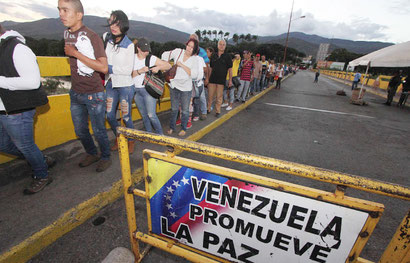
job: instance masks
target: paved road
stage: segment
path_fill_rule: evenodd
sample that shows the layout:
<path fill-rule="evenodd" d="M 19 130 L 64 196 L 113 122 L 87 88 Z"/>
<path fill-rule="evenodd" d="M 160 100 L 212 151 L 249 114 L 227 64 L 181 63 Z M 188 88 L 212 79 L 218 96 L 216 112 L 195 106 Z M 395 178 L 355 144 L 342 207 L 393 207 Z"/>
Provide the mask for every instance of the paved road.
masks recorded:
<path fill-rule="evenodd" d="M 365 99 L 369 103 L 368 107 L 349 104 L 349 98 L 335 95 L 337 90 L 343 88 L 342 84 L 321 76 L 318 83 L 313 83 L 313 73 L 306 71 L 300 71 L 294 76 L 285 81 L 281 90 L 273 90 L 243 111 L 203 138 L 200 142 L 328 169 L 408 186 L 410 185 L 410 172 L 408 162 L 410 143 L 408 139 L 410 128 L 410 120 L 409 109 L 383 106 L 384 99 L 367 93 Z M 129 246 L 123 200 L 119 200 L 103 210 L 91 220 L 69 233 L 31 260 L 31 262 L 99 262 L 116 246 Z M 408 202 L 348 189 L 347 195 L 383 203 L 387 207 L 378 226 L 361 256 L 367 259 L 377 261 L 399 223 L 410 207 Z M 334 186 L 323 183 L 243 165 L 184 152 L 183 156 L 286 181 L 334 192 Z M 154 248 L 142 262 L 183 262 L 183 260 Z M 136 203 L 138 222 L 145 230 L 146 214 L 145 202 L 138 198 Z M 105 217 L 106 222 L 95 227 L 92 222 L 99 216 Z M 345 88 L 349 96 L 349 86 Z"/>

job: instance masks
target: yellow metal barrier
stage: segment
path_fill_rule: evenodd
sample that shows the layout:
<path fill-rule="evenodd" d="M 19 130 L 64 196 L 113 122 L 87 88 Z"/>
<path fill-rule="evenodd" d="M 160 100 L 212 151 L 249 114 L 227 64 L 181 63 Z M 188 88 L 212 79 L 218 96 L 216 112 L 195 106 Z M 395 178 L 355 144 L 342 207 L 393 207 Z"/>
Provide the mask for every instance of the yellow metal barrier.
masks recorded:
<path fill-rule="evenodd" d="M 355 72 L 347 72 L 327 70 L 321 70 L 321 73 L 343 80 L 346 80 L 346 82 L 351 82 L 346 84 L 351 85 L 354 78 Z M 383 75 L 379 75 L 379 88 L 385 90 L 387 90 L 388 84 L 392 76 Z M 369 79 L 370 75 L 368 74 L 369 75 L 362 74 L 361 81 L 362 82 L 365 78 L 366 80 L 365 86 L 366 85 L 372 87 L 375 81 L 375 79 Z M 401 84 L 398 88 L 397 92 L 400 92 L 402 88 Z"/>
<path fill-rule="evenodd" d="M 347 187 L 405 200 L 410 200 L 410 189 L 400 185 L 377 181 L 362 177 L 332 171 L 276 159 L 199 143 L 166 136 L 162 136 L 136 130 L 119 127 L 118 132 L 120 136 L 119 151 L 121 163 L 129 231 L 133 251 L 137 262 L 141 261 L 147 250 L 140 254 L 138 240 L 196 262 L 225 262 L 225 260 L 202 251 L 187 247 L 187 246 L 154 234 L 145 234 L 138 231 L 135 218 L 134 195 L 147 198 L 147 206 L 149 206 L 147 186 L 151 178 L 145 173 L 146 187 L 145 191 L 132 187 L 127 145 L 127 137 L 146 142 L 168 146 L 167 154 L 156 154 L 149 151 L 144 151 L 144 168 L 150 156 L 163 156 L 164 160 L 172 160 L 176 163 L 183 165 L 190 161 L 176 156 L 177 152 L 186 151 L 259 167 L 283 173 L 312 179 L 329 183 L 336 185 L 335 193 L 331 193 L 285 183 L 279 184 L 277 180 L 243 173 L 239 177 L 245 181 L 254 183 L 258 185 L 265 185 L 283 191 L 290 191 L 297 194 L 332 203 L 333 202 L 343 204 L 348 207 L 353 207 L 365 211 L 373 211 L 369 214 L 372 219 L 366 223 L 365 231 L 360 234 L 348 259 L 349 262 L 371 262 L 360 257 L 360 252 L 368 240 L 372 231 L 380 218 L 383 210 L 382 205 L 345 196 L 345 191 Z M 384 253 L 380 262 L 395 262 L 408 263 L 410 258 L 410 238 L 409 234 L 410 218 L 410 210 L 398 228 L 396 233 Z M 192 161 L 187 167 L 196 167 L 200 170 L 208 170 L 218 174 L 224 174 L 231 178 L 236 178 L 232 174 L 215 166 L 208 168 L 199 162 Z"/>

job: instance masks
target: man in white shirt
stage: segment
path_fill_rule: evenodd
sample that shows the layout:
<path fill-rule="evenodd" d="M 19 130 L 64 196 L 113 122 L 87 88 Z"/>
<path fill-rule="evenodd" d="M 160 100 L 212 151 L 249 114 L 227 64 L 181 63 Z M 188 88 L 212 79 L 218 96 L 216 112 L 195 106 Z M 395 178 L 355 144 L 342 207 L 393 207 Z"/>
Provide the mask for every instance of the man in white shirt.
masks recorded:
<path fill-rule="evenodd" d="M 40 89 L 40 73 L 35 54 L 25 44 L 25 39 L 18 32 L 12 31 L 6 31 L 0 26 L 0 139 L 0 151 L 9 154 L 26 159 L 31 166 L 33 171 L 33 179 L 30 185 L 24 189 L 24 194 L 33 194 L 43 190 L 45 186 L 51 183 L 52 179 L 48 175 L 48 162 L 34 141 L 33 134 L 33 120 L 35 113 L 35 107 L 49 103 L 45 92 Z M 55 164 L 55 160 L 50 160 L 49 165 Z"/>

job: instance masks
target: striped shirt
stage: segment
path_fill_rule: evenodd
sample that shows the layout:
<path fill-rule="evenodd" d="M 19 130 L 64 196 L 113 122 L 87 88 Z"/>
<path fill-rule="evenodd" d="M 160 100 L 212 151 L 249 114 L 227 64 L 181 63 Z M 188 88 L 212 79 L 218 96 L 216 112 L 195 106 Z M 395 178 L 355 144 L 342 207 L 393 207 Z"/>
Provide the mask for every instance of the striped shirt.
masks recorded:
<path fill-rule="evenodd" d="M 252 61 L 243 60 L 241 64 L 241 71 L 240 80 L 249 81 L 251 80 L 251 76 L 254 64 L 254 62 Z"/>

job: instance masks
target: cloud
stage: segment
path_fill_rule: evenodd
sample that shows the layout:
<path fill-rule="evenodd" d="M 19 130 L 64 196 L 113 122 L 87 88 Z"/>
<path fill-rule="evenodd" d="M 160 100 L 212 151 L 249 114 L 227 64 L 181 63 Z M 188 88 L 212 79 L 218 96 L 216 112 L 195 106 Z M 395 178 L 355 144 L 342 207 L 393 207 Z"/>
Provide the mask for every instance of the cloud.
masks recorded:
<path fill-rule="evenodd" d="M 0 13 L 3 17 L 7 17 L 7 19 L 10 19 L 22 21 L 27 21 L 36 20 L 40 18 L 51 17 L 58 17 L 58 12 L 56 6 L 51 7 L 51 6 L 45 3 L 18 2 L 12 3 L 2 2 L 0 1 L 1 8 Z"/>
<path fill-rule="evenodd" d="M 39 4 L 30 3 L 26 5 L 25 6 L 25 7 L 45 17 L 50 18 L 55 18 L 59 16 L 59 14 L 56 6 L 51 7 L 46 5 L 45 3 Z"/>
<path fill-rule="evenodd" d="M 393 14 L 408 15 L 410 12 L 410 7 L 408 1 L 409 0 L 397 0 L 393 1 L 390 1 L 389 4 L 389 9 Z"/>
<path fill-rule="evenodd" d="M 230 32 L 231 37 L 234 33 L 241 34 L 247 34 L 263 36 L 269 36 L 281 34 L 287 32 L 289 20 L 289 14 L 282 14 L 274 10 L 268 16 L 248 16 L 237 14 L 227 14 L 217 11 L 194 8 L 184 8 L 168 3 L 164 6 L 154 8 L 156 15 L 148 17 L 134 13 L 130 13 L 130 19 L 139 20 L 159 24 L 188 33 L 192 33 L 198 29 L 203 30 L 221 30 L 225 32 Z M 303 12 L 301 9 L 294 11 L 291 26 L 291 32 L 299 31 L 308 34 L 314 34 L 329 38 L 333 37 L 338 38 L 356 40 L 373 40 L 388 39 L 382 31 L 387 28 L 382 25 L 370 22 L 368 19 L 359 19 L 353 20 L 349 23 L 338 23 L 330 21 L 322 21 L 315 19 L 314 14 Z M 302 14 L 307 17 L 303 19 L 298 19 Z"/>

